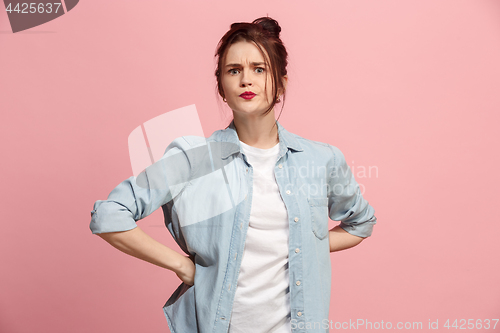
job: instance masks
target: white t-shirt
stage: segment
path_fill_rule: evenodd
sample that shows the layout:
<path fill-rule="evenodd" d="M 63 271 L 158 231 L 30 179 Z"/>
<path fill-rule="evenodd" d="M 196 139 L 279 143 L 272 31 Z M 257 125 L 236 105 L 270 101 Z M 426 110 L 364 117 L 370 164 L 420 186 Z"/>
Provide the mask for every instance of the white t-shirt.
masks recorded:
<path fill-rule="evenodd" d="M 229 333 L 291 333 L 288 262 L 288 243 L 289 231 L 287 211 L 278 189 L 277 183 L 274 176 L 274 168 L 277 161 L 279 150 L 279 144 L 269 149 L 262 149 L 250 146 L 240 141 L 242 147 L 248 161 L 253 166 L 253 190 L 251 212 L 245 245 L 229 327 Z"/>

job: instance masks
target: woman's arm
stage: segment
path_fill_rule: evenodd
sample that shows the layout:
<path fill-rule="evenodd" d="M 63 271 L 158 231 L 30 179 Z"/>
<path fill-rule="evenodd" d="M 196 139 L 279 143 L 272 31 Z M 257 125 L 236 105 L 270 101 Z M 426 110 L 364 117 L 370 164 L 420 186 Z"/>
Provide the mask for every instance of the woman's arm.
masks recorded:
<path fill-rule="evenodd" d="M 350 248 L 355 246 L 359 244 L 364 238 L 360 237 L 350 234 L 343 229 L 339 226 L 336 226 L 329 231 L 329 236 L 330 252 L 338 251 Z"/>
<path fill-rule="evenodd" d="M 330 145 L 332 152 L 332 158 L 330 164 L 327 191 L 329 211 L 329 216 L 332 221 L 340 221 L 339 226 L 332 229 L 329 233 L 331 238 L 330 243 L 331 251 L 336 251 L 348 248 L 359 244 L 363 238 L 369 237 L 372 233 L 373 226 L 375 225 L 377 220 L 374 214 L 374 209 L 363 196 L 359 185 L 356 181 L 353 173 L 348 165 L 342 152 L 337 148 Z"/>
<path fill-rule="evenodd" d="M 119 250 L 125 253 L 156 265 L 170 270 L 176 273 L 179 278 L 185 283 L 189 285 L 194 285 L 195 266 L 193 262 L 190 258 L 180 254 L 155 240 L 138 227 L 127 231 L 100 233 L 98 235 Z"/>

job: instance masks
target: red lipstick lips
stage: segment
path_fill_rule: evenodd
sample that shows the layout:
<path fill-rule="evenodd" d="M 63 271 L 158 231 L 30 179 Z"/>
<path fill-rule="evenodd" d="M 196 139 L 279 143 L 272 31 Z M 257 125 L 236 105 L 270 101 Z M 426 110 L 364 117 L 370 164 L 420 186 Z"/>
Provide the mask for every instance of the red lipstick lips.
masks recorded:
<path fill-rule="evenodd" d="M 256 94 L 252 92 L 248 91 L 245 92 L 239 95 L 241 97 L 245 99 L 251 99 L 256 96 Z"/>

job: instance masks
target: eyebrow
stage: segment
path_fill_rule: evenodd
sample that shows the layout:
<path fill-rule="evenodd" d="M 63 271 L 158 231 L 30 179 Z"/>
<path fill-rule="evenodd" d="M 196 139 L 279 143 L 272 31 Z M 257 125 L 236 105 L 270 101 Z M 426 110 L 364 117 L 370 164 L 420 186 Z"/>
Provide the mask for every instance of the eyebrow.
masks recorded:
<path fill-rule="evenodd" d="M 256 66 L 261 66 L 266 64 L 263 62 L 252 62 L 251 65 Z M 241 67 L 241 64 L 234 63 L 232 64 L 227 64 L 226 67 Z"/>

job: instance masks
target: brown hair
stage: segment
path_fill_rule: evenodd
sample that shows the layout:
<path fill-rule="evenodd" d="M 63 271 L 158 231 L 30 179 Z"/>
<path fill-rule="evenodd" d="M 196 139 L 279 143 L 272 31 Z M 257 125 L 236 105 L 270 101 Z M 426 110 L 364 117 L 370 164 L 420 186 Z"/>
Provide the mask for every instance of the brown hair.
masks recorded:
<path fill-rule="evenodd" d="M 273 100 L 265 114 L 269 113 L 273 108 L 277 102 L 278 96 L 278 90 L 283 89 L 283 105 L 285 98 L 285 91 L 282 78 L 287 74 L 287 59 L 288 55 L 284 45 L 279 36 L 281 29 L 277 21 L 269 17 L 262 17 L 255 20 L 251 23 L 235 23 L 231 24 L 230 29 L 219 41 L 215 55 L 217 62 L 217 67 L 215 71 L 215 75 L 217 79 L 217 87 L 219 95 L 223 98 L 225 97 L 221 81 L 222 76 L 221 70 L 226 53 L 231 44 L 242 41 L 254 42 L 259 49 L 264 59 L 267 66 L 272 72 L 273 96 Z M 266 51 L 269 57 L 269 63 L 262 48 Z"/>

